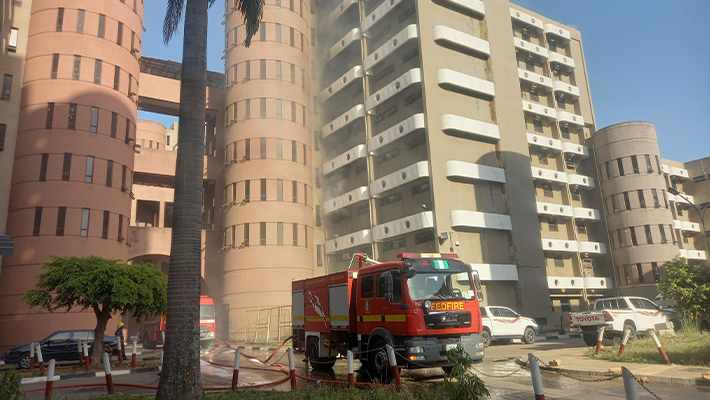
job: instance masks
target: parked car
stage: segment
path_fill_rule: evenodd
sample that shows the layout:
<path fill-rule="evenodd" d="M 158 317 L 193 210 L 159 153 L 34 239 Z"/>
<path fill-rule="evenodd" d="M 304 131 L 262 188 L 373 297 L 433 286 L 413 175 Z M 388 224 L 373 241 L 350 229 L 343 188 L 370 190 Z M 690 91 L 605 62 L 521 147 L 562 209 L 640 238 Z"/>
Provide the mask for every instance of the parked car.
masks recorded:
<path fill-rule="evenodd" d="M 662 294 L 658 294 L 654 299 L 654 302 L 661 307 L 662 310 L 675 312 L 676 301 L 672 299 L 667 299 L 663 298 Z M 708 316 L 703 316 L 698 318 L 698 326 L 700 330 L 706 332 L 710 331 L 710 315 Z"/>
<path fill-rule="evenodd" d="M 488 347 L 492 340 L 515 339 L 521 339 L 527 344 L 534 343 L 540 328 L 534 319 L 522 316 L 516 312 L 509 308 L 496 306 L 482 306 L 480 309 L 482 317 L 483 330 L 481 334 L 485 347 Z"/>
<path fill-rule="evenodd" d="M 646 298 L 625 296 L 599 299 L 595 301 L 590 311 L 574 312 L 569 314 L 570 327 L 580 327 L 586 344 L 592 346 L 597 343 L 598 336 L 597 332 L 603 325 L 606 338 L 624 337 L 625 332 L 629 331 L 629 340 L 633 340 L 637 337 L 637 333 L 644 333 L 651 329 L 655 329 L 656 325 L 671 322 L 675 331 L 681 329 L 681 320 L 675 313 L 665 310 Z"/>
<path fill-rule="evenodd" d="M 94 345 L 94 334 L 93 330 L 67 330 L 55 332 L 39 342 L 42 352 L 43 360 L 48 361 L 51 359 L 58 361 L 65 361 L 78 360 L 78 340 L 83 340 L 88 342 L 89 348 L 89 356 L 91 356 Z M 30 344 L 8 349 L 1 358 L 8 364 L 17 364 L 20 369 L 26 369 L 30 367 Z M 118 340 L 116 336 L 108 336 L 104 335 L 103 342 L 104 351 L 110 355 L 118 352 Z"/>

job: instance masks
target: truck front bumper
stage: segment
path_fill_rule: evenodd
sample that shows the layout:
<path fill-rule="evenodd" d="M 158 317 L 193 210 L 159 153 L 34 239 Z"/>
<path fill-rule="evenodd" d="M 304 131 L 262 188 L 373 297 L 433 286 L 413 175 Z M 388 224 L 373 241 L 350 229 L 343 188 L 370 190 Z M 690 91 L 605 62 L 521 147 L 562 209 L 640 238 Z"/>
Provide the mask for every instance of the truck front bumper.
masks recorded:
<path fill-rule="evenodd" d="M 410 369 L 446 366 L 450 366 L 447 357 L 447 351 L 456 348 L 464 350 L 472 358 L 475 363 L 479 363 L 483 361 L 484 355 L 484 345 L 479 333 L 476 333 L 456 338 L 434 338 L 418 337 L 409 339 L 404 342 L 404 352 L 406 359 L 406 365 L 404 365 L 405 361 L 399 358 L 397 363 Z"/>

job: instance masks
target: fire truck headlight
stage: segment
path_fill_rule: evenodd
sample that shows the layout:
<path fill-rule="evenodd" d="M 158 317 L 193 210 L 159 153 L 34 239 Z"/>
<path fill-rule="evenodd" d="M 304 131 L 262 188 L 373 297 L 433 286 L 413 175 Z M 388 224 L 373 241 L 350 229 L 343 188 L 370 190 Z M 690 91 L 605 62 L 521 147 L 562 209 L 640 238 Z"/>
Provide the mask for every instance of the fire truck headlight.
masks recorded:
<path fill-rule="evenodd" d="M 413 347 L 409 347 L 408 350 L 409 353 L 422 353 L 424 352 L 424 348 L 421 346 L 417 346 Z"/>
<path fill-rule="evenodd" d="M 484 347 L 484 343 L 476 343 L 475 346 L 476 348 L 480 348 L 483 349 Z"/>
<path fill-rule="evenodd" d="M 424 303 L 424 307 L 428 310 L 429 309 L 431 309 L 431 302 L 430 300 L 426 300 Z"/>
<path fill-rule="evenodd" d="M 207 337 L 210 338 L 215 338 L 215 333 L 216 332 L 212 331 L 208 333 Z"/>

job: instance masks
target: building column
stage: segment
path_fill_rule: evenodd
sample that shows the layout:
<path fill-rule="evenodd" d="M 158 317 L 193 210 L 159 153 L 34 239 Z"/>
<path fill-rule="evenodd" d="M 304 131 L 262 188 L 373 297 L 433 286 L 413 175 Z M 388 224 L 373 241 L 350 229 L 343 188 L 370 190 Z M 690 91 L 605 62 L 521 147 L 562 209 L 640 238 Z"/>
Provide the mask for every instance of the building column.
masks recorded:
<path fill-rule="evenodd" d="M 164 228 L 164 224 L 165 206 L 165 202 L 160 200 L 159 204 L 158 223 L 157 227 Z"/>
<path fill-rule="evenodd" d="M 137 199 L 133 199 L 131 202 L 131 213 L 129 219 L 129 226 L 138 226 L 135 222 L 137 213 Z"/>

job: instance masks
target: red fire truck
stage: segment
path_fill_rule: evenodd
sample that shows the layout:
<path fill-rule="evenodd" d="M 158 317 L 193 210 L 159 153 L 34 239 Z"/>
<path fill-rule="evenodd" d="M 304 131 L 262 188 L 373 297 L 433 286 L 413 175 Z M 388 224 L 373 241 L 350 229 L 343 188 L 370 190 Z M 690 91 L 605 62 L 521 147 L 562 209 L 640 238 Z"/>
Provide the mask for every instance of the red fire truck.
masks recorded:
<path fill-rule="evenodd" d="M 484 346 L 480 335 L 482 324 L 479 306 L 480 288 L 477 272 L 472 270 L 471 266 L 457 259 L 457 254 L 399 253 L 400 261 L 379 263 L 362 254 L 356 255 L 360 267 L 358 271 L 346 271 L 292 282 L 293 349 L 306 356 L 314 369 L 331 368 L 338 355 L 345 355 L 348 349 L 362 361 L 373 378 L 387 381 L 391 378 L 385 345 L 390 344 L 398 355 L 397 365 L 404 368 L 442 367 L 448 373 L 451 367 L 447 362 L 447 351 L 454 348 L 464 349 L 476 362 L 482 362 L 484 355 Z"/>
<path fill-rule="evenodd" d="M 208 348 L 215 339 L 216 325 L 215 309 L 213 299 L 207 296 L 200 296 L 200 338 L 202 348 Z M 148 349 L 155 349 L 158 344 L 163 344 L 165 328 L 165 316 L 159 317 L 151 317 L 144 319 L 143 326 L 143 332 L 142 337 L 144 347 Z"/>

